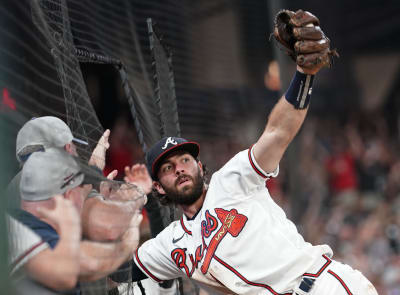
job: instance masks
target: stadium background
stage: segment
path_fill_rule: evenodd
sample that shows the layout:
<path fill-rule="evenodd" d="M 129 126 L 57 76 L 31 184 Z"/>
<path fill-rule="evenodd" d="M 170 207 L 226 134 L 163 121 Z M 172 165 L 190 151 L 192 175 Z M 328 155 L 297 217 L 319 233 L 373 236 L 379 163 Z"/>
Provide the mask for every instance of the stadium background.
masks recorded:
<path fill-rule="evenodd" d="M 51 114 L 68 121 L 75 135 L 88 139 L 92 148 L 104 128 L 112 128 L 111 145 L 107 159 L 107 170 L 118 169 L 122 173 L 125 165 L 143 161 L 143 152 L 118 69 L 113 65 L 79 62 L 74 53 L 74 47 L 121 60 L 126 67 L 129 82 L 135 93 L 136 119 L 148 145 L 160 136 L 160 110 L 154 100 L 154 83 L 146 20 L 149 16 L 156 22 L 173 54 L 173 67 L 181 135 L 201 143 L 202 159 L 214 172 L 236 152 L 251 145 L 262 131 L 269 111 L 290 80 L 295 65 L 268 39 L 272 27 L 273 16 L 281 8 L 310 10 L 320 18 L 323 28 L 341 55 L 332 69 L 322 71 L 317 77 L 309 115 L 301 132 L 286 154 L 277 180 L 270 183 L 271 193 L 310 242 L 331 244 L 337 258 L 363 271 L 377 287 L 379 294 L 400 294 L 400 160 L 399 155 L 400 37 L 400 3 L 396 1 L 246 1 L 242 0 L 188 1 L 119 0 L 111 1 L 3 1 L 0 11 L 0 26 L 1 154 L 1 188 L 5 186 L 18 168 L 15 158 L 15 135 L 20 126 L 31 117 Z M 6 261 L 6 243 L 1 243 L 1 258 Z M 276 77 L 275 59 L 279 63 L 281 82 Z M 2 274 L 2 283 L 6 284 L 6 276 Z"/>

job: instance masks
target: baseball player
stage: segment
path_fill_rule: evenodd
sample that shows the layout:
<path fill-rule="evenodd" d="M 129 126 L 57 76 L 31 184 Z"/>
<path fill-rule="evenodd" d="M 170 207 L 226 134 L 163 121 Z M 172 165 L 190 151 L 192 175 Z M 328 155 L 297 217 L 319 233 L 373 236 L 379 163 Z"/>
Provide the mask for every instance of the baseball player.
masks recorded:
<path fill-rule="evenodd" d="M 239 152 L 218 171 L 213 174 L 209 184 L 205 184 L 203 164 L 198 160 L 199 144 L 181 138 L 171 137 L 163 138 L 148 151 L 146 158 L 154 187 L 164 200 L 177 204 L 184 213 L 180 220 L 172 223 L 155 238 L 147 241 L 136 252 L 132 269 L 133 281 L 147 276 L 157 282 L 182 276 L 186 276 L 196 281 L 204 288 L 210 287 L 216 292 L 243 294 L 303 295 L 328 294 L 342 295 L 364 294 L 378 294 L 372 284 L 359 272 L 346 265 L 332 259 L 333 253 L 328 245 L 312 245 L 304 240 L 292 222 L 286 218 L 284 211 L 273 201 L 265 185 L 266 180 L 279 174 L 279 163 L 283 154 L 304 121 L 310 100 L 314 76 L 324 66 L 330 64 L 331 57 L 337 55 L 336 51 L 329 49 L 329 41 L 319 27 L 319 20 L 310 13 L 300 10 L 296 12 L 284 11 L 278 14 L 275 36 L 291 47 L 297 70 L 287 91 L 271 111 L 265 130 L 256 143 L 247 150 Z"/>

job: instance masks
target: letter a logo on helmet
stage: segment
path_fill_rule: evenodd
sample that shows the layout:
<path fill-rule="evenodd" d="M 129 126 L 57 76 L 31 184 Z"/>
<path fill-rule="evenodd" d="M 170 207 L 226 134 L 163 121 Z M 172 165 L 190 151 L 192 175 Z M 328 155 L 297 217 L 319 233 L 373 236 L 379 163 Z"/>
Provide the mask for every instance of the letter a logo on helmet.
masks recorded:
<path fill-rule="evenodd" d="M 148 170 L 154 180 L 157 180 L 157 172 L 162 161 L 171 153 L 178 150 L 181 151 L 185 151 L 191 154 L 195 159 L 199 153 L 199 144 L 195 142 L 190 142 L 183 138 L 175 137 L 164 137 L 154 144 L 146 153 L 146 162 Z"/>
<path fill-rule="evenodd" d="M 164 150 L 167 148 L 168 144 L 177 145 L 177 142 L 173 139 L 171 138 L 173 137 L 168 137 L 163 147 L 161 148 Z"/>

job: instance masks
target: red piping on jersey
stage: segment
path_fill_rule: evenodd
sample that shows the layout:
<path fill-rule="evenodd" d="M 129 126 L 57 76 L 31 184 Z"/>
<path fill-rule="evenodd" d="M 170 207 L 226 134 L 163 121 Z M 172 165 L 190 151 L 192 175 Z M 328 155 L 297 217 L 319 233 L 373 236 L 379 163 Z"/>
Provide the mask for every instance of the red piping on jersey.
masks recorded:
<path fill-rule="evenodd" d="M 187 234 L 192 235 L 192 232 L 188 230 L 184 224 L 183 219 L 183 217 L 181 217 L 180 222 L 183 229 Z"/>
<path fill-rule="evenodd" d="M 248 154 L 249 160 L 251 165 L 257 174 L 258 174 L 264 178 L 268 178 L 263 172 L 258 169 L 256 165 L 255 165 L 251 155 L 251 151 L 254 145 L 252 145 L 249 149 Z"/>
<path fill-rule="evenodd" d="M 210 276 L 218 283 L 222 286 L 226 288 L 228 288 L 223 284 L 210 273 Z"/>
<path fill-rule="evenodd" d="M 44 241 L 40 241 L 22 254 L 11 264 L 11 270 L 13 270 L 20 261 L 31 253 L 40 246 L 44 244 L 45 243 Z"/>
<path fill-rule="evenodd" d="M 341 278 L 335 273 L 331 270 L 328 270 L 328 273 L 335 277 L 341 284 L 349 295 L 353 295 L 347 286 Z"/>
<path fill-rule="evenodd" d="M 327 261 L 320 269 L 317 273 L 313 274 L 309 273 L 304 273 L 303 276 L 318 277 L 319 277 L 321 273 L 325 270 L 332 261 L 327 256 L 323 255 L 322 255 Z"/>
<path fill-rule="evenodd" d="M 283 293 L 285 294 L 278 293 L 271 287 L 269 285 L 258 283 L 252 282 L 248 280 L 236 270 L 225 262 L 215 255 L 214 254 L 214 259 L 218 260 L 217 261 L 228 269 L 236 275 L 242 280 L 246 283 L 250 285 L 260 287 L 265 288 L 273 294 L 276 295 L 290 295 L 293 293 Z"/>
<path fill-rule="evenodd" d="M 144 271 L 145 271 L 147 275 L 153 279 L 158 282 L 162 282 L 162 280 L 161 280 L 156 277 L 143 265 L 138 256 L 138 251 L 136 251 L 135 254 L 136 259 L 139 264 Z"/>

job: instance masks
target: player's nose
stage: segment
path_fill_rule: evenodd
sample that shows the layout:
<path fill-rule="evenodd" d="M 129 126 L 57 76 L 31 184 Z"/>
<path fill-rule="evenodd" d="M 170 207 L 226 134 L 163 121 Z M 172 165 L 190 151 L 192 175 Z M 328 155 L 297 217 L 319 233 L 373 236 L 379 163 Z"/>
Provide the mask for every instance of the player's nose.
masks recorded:
<path fill-rule="evenodd" d="M 185 171 L 183 167 L 179 165 L 176 165 L 175 168 L 175 172 L 177 176 L 178 176 L 183 173 L 185 172 L 183 171 Z"/>

